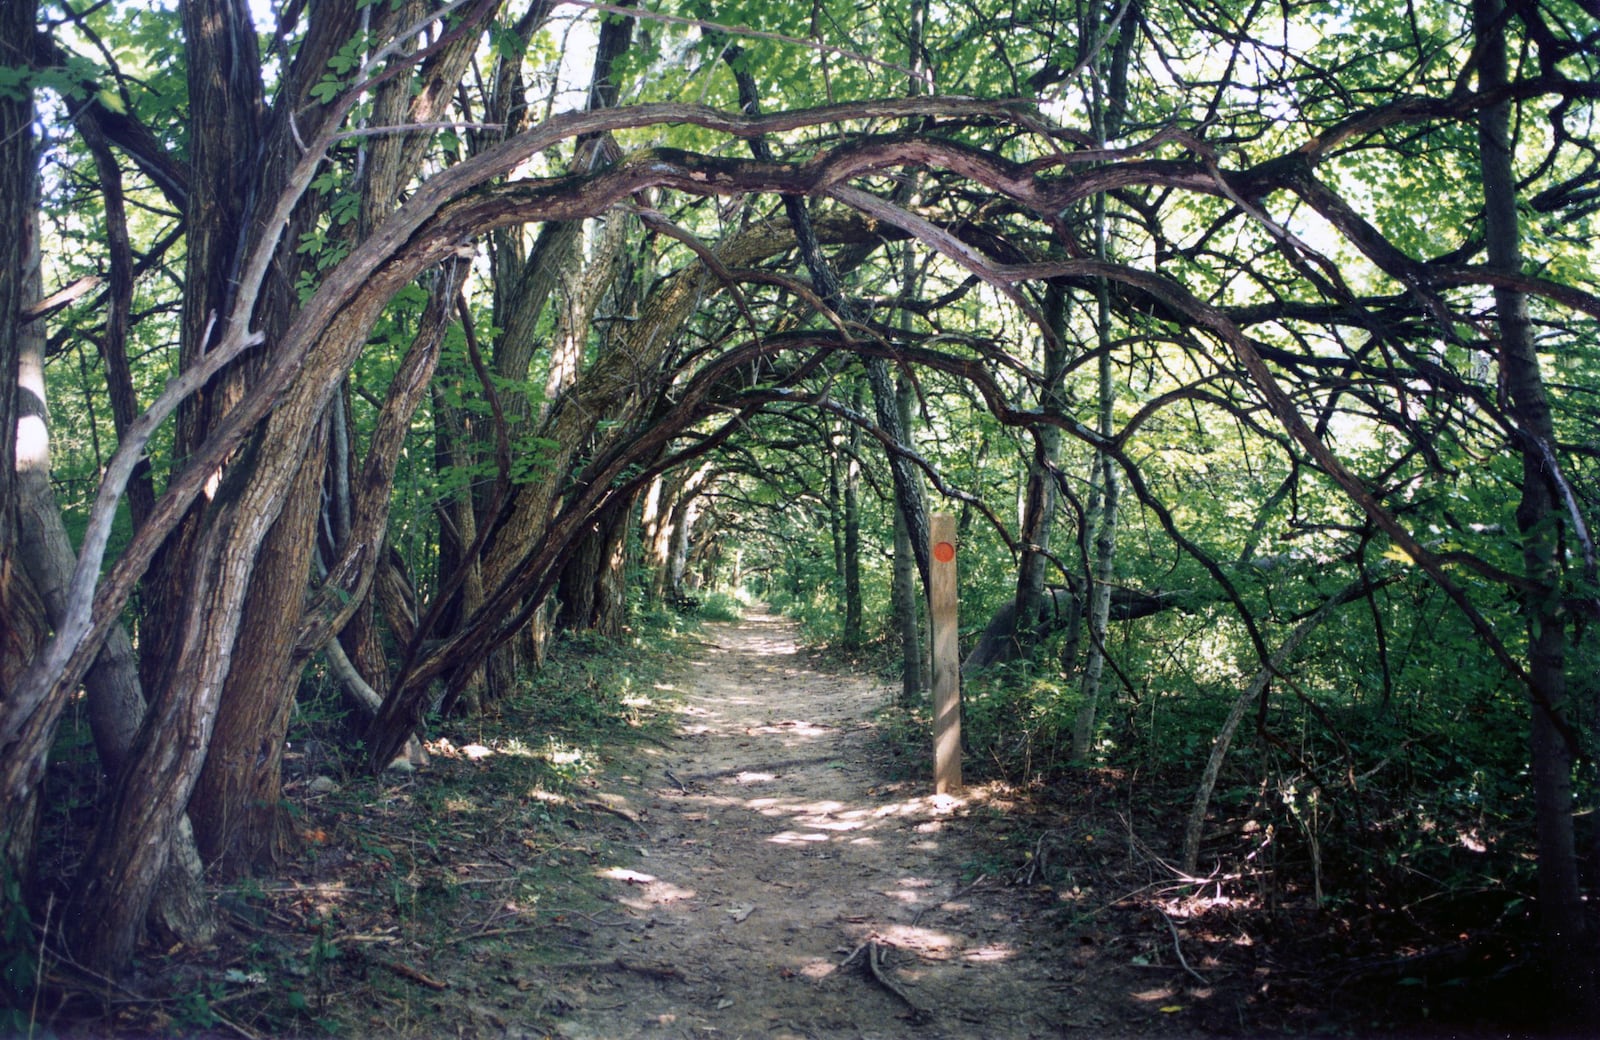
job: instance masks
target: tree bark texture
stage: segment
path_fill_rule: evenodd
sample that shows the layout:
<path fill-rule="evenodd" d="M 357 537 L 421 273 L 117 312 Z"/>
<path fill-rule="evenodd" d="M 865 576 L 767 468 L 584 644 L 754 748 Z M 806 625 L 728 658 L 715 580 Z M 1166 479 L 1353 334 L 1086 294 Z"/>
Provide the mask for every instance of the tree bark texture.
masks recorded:
<path fill-rule="evenodd" d="M 589 631 L 610 638 L 621 636 L 627 619 L 626 584 L 627 546 L 636 499 L 620 497 L 595 519 L 563 569 L 557 595 L 559 607 L 554 627 L 556 631 Z"/>
<path fill-rule="evenodd" d="M 105 207 L 108 254 L 108 297 L 104 337 L 96 342 L 106 370 L 108 395 L 118 438 L 123 437 L 140 412 L 127 351 L 134 292 L 134 272 L 121 173 L 98 121 L 85 107 L 73 122 L 95 160 Z M 145 462 L 135 472 L 128 487 L 128 504 L 134 529 L 139 528 L 154 507 L 155 495 L 149 463 Z"/>
<path fill-rule="evenodd" d="M 288 488 L 277 519 L 260 550 L 256 572 L 265 580 L 253 581 L 240 622 L 235 661 L 224 682 L 207 762 L 194 790 L 190 809 L 203 855 L 229 877 L 276 859 L 292 845 L 292 831 L 281 800 L 281 766 L 285 735 L 306 651 L 299 647 L 299 635 L 323 502 L 324 473 L 329 457 L 329 437 L 335 427 L 325 420 L 313 435 L 312 442 Z M 476 43 L 466 34 L 424 66 L 420 86 L 410 77 L 391 78 L 374 93 L 374 118 L 382 125 L 430 121 L 442 106 L 439 82 L 457 83 Z M 386 217 L 423 156 L 419 146 L 429 134 L 384 134 L 370 140 L 364 164 L 365 180 L 360 187 L 360 218 L 353 233 L 357 241 Z M 382 9 L 376 38 L 384 40 L 423 16 L 424 4 L 415 1 Z M 275 326 L 287 322 L 282 313 L 257 319 Z M 387 459 L 381 467 L 391 474 L 395 459 Z M 434 314 L 447 313 L 449 295 Z M 365 342 L 366 329 L 350 331 Z M 317 349 L 351 349 L 324 344 Z"/>
<path fill-rule="evenodd" d="M 179 368 L 191 368 L 221 337 L 248 223 L 250 199 L 264 186 L 258 181 L 263 103 L 258 46 L 244 0 L 183 0 L 180 6 L 188 82 L 190 149 L 185 213 L 185 289 L 180 320 Z M 143 686 L 151 690 L 169 666 L 178 629 L 174 622 L 190 584 L 189 566 L 199 535 L 199 514 L 195 510 L 166 543 L 143 588 L 151 624 L 141 644 Z M 241 364 L 180 406 L 173 450 L 176 458 L 185 458 L 206 438 L 217 419 L 240 394 L 244 376 Z"/>
<path fill-rule="evenodd" d="M 30 415 L 42 423 L 42 403 L 20 393 L 17 380 L 25 336 L 38 334 L 23 316 L 37 282 L 21 275 L 35 269 L 38 187 L 32 87 L 0 97 L 0 912 L 10 921 L 13 914 L 26 912 L 30 893 L 40 782 L 63 698 L 56 697 L 36 706 L 18 702 L 16 683 L 45 637 L 44 608 L 19 559 L 16 503 L 18 423 Z M 31 42 L 36 30 L 37 0 L 20 0 L 0 6 L 0 64 L 22 68 L 31 66 Z M 10 905 L 12 879 L 18 882 L 24 906 Z"/>
<path fill-rule="evenodd" d="M 581 219 L 545 223 L 511 294 L 497 297 L 497 313 L 503 331 L 496 342 L 494 363 L 501 380 L 525 382 L 533 357 L 541 344 L 551 348 L 551 362 L 546 383 L 545 408 L 575 378 L 580 366 L 589 328 L 580 318 L 585 304 L 574 304 L 570 297 L 583 294 L 568 285 L 569 305 L 558 326 L 555 344 L 542 344 L 535 331 L 542 312 L 572 266 L 583 241 L 584 223 Z M 588 102 L 590 111 L 616 103 L 615 64 L 631 44 L 634 21 L 624 17 L 603 20 L 596 44 Z M 483 695 L 491 702 L 511 692 L 524 662 L 514 639 L 494 648 L 483 675 L 486 680 Z M 506 425 L 496 434 L 510 443 L 520 442 L 536 418 L 526 393 L 514 393 L 496 420 Z M 616 147 L 607 136 L 595 135 L 578 138 L 573 167 L 586 172 L 605 164 L 608 148 Z M 470 687 L 472 679 L 452 678 L 449 696 L 453 699 Z M 499 517 L 483 516 L 476 524 L 482 529 L 493 525 Z M 597 291 L 587 304 L 592 307 L 599 297 Z M 496 512 L 501 501 L 495 496 Z"/>
<path fill-rule="evenodd" d="M 639 315 L 603 345 L 602 352 L 569 390 L 554 402 L 536 434 L 549 448 L 545 469 L 552 473 L 567 473 L 583 449 L 592 444 L 602 418 L 624 431 L 650 401 L 654 388 L 638 378 L 641 373 L 654 372 L 675 346 L 677 333 L 706 296 L 723 288 L 719 272 L 706 263 L 696 263 L 659 282 L 641 306 Z M 557 489 L 556 481 L 537 481 L 517 486 L 503 521 L 483 552 L 483 573 L 505 576 L 519 575 L 538 538 L 546 532 Z M 739 268 L 794 247 L 791 229 L 755 224 L 714 251 L 715 262 L 726 269 Z M 823 234 L 834 240 L 859 241 L 871 233 L 861 220 L 851 217 L 824 223 Z M 505 618 L 496 611 L 474 623 L 494 625 Z"/>
<path fill-rule="evenodd" d="M 843 641 L 846 647 L 858 647 L 864 642 L 861 570 L 861 478 L 859 456 L 862 441 L 859 427 L 851 426 L 849 449 L 844 460 L 845 475 L 844 486 L 843 577 L 845 608 Z"/>
<path fill-rule="evenodd" d="M 670 596 L 675 598 L 686 596 L 685 575 L 694 528 L 701 511 L 701 493 L 709 472 L 708 468 L 700 468 L 685 485 L 673 508 L 667 566 L 667 586 Z"/>
<path fill-rule="evenodd" d="M 1093 532 L 1093 554 L 1086 618 L 1090 643 L 1082 677 L 1080 706 L 1073 725 L 1072 758 L 1086 762 L 1094 746 L 1101 693 L 1101 682 L 1107 654 L 1107 638 L 1115 570 L 1116 531 L 1120 496 L 1119 474 L 1108 453 L 1098 453 L 1094 463 L 1095 481 L 1089 514 L 1090 528 Z M 1098 385 L 1098 431 L 1108 441 L 1114 434 L 1115 387 L 1113 383 L 1110 353 L 1113 345 L 1108 285 L 1102 279 L 1097 287 Z M 1104 252 L 1104 199 L 1096 197 L 1096 228 L 1098 248 Z"/>
<path fill-rule="evenodd" d="M 1523 599 L 1528 628 L 1528 676 L 1532 692 L 1530 751 L 1537 838 L 1539 909 L 1545 956 L 1561 992 L 1589 1022 L 1600 1008 L 1600 959 L 1580 883 L 1573 819 L 1574 724 L 1567 685 L 1568 617 L 1560 599 L 1564 582 L 1562 558 L 1566 519 L 1550 468 L 1555 440 L 1553 420 L 1530 323 L 1526 295 L 1502 287 L 1494 292 L 1499 340 L 1499 363 L 1522 458 L 1522 495 L 1515 514 L 1523 542 L 1523 567 L 1530 586 Z M 1519 274 L 1522 264 L 1516 181 L 1513 167 L 1509 103 L 1502 101 L 1482 108 L 1478 121 L 1489 264 L 1499 270 Z M 1475 0 L 1473 10 L 1480 55 L 1479 90 L 1489 93 L 1505 86 L 1509 78 L 1502 0 Z"/>
<path fill-rule="evenodd" d="M 28 435 L 19 446 L 17 465 L 17 510 L 20 556 L 51 625 L 59 627 L 65 615 L 75 557 L 50 480 L 49 432 L 42 322 L 36 322 L 24 338 L 17 386 L 24 399 L 36 403 L 38 414 L 28 416 Z M 138 680 L 137 658 L 126 629 L 119 624 L 111 630 L 84 679 L 87 716 L 103 770 L 113 777 L 122 770 L 147 706 Z M 151 923 L 170 939 L 202 945 L 212 940 L 217 925 L 204 890 L 192 829 L 185 820 L 176 835 L 174 849 L 150 913 Z"/>
<path fill-rule="evenodd" d="M 666 584 L 666 562 L 669 543 L 669 529 L 672 488 L 680 477 L 680 471 L 673 470 L 656 476 L 646 490 L 641 503 L 640 534 L 644 564 L 650 575 L 649 602 L 658 604 L 664 601 Z"/>
<path fill-rule="evenodd" d="M 1094 464 L 1092 502 L 1088 517 L 1093 543 L 1088 609 L 1085 616 L 1090 643 L 1081 681 L 1081 704 L 1074 722 L 1072 756 L 1075 761 L 1086 761 L 1094 744 L 1104 668 L 1108 651 L 1106 643 L 1114 573 L 1120 490 L 1119 474 L 1108 452 L 1098 452 Z M 1131 43 L 1138 36 L 1131 25 L 1121 32 L 1106 70 L 1109 88 L 1102 82 L 1100 69 L 1090 69 L 1090 122 L 1096 140 L 1102 146 L 1120 133 L 1121 116 L 1126 107 L 1126 75 Z M 1108 442 L 1115 434 L 1114 418 L 1115 394 L 1111 358 L 1114 342 L 1109 280 L 1100 277 L 1095 280 L 1098 412 L 1097 431 Z M 1107 195 L 1101 192 L 1091 199 L 1093 247 L 1097 260 L 1108 261 Z M 1092 37 L 1101 30 L 1096 15 L 1088 17 L 1088 35 Z"/>
<path fill-rule="evenodd" d="M 1061 433 L 1059 427 L 1047 425 L 1030 430 L 1035 447 L 1028 467 L 1018 537 L 1020 545 L 1014 627 L 1010 637 L 1011 652 L 1027 655 L 1043 633 L 1039 630 L 1045 602 L 1052 533 L 1057 505 L 1056 478 L 1060 460 Z M 1066 297 L 1063 287 L 1053 284 L 1046 287 L 1044 318 L 1059 334 L 1042 338 L 1044 384 L 1040 388 L 1040 410 L 1050 414 L 1065 414 L 1063 379 L 1067 358 L 1062 338 Z"/>
<path fill-rule="evenodd" d="M 892 606 L 902 661 L 902 678 L 899 702 L 902 707 L 911 707 L 928 688 L 928 664 L 924 652 L 923 627 L 919 621 L 921 597 L 917 595 L 915 554 L 912 548 L 907 521 L 897 496 L 894 509 L 894 555 L 892 564 L 891 589 Z M 896 382 L 896 407 L 901 416 L 903 430 L 911 430 L 911 407 L 912 387 L 909 380 L 902 378 Z"/>
<path fill-rule="evenodd" d="M 281 512 L 259 551 L 250 593 L 245 603 L 232 660 L 221 690 L 209 750 L 188 804 L 203 857 L 227 878 L 239 876 L 254 867 L 275 863 L 294 846 L 293 829 L 281 797 L 281 763 L 299 670 L 295 650 L 315 546 L 327 445 L 326 424 L 320 426 L 289 487 Z"/>
<path fill-rule="evenodd" d="M 113 974 L 126 964 L 164 861 L 165 853 L 209 747 L 222 689 L 228 677 L 261 546 L 282 511 L 307 454 L 314 449 L 316 427 L 381 306 L 415 271 L 364 280 L 370 306 L 331 312 L 305 307 L 275 343 L 278 354 L 258 374 L 269 387 L 291 385 L 281 398 L 259 387 L 248 388 L 206 439 L 205 450 L 219 453 L 246 429 L 252 418 L 266 415 L 266 425 L 243 442 L 243 452 L 228 468 L 198 523 L 198 539 L 185 560 L 192 566 L 160 681 L 129 760 L 90 850 L 67 939 L 79 958 Z M 255 300 L 242 298 L 218 324 L 247 323 Z M 302 373 L 306 347 L 318 344 L 318 364 Z M 309 342 L 302 339 L 311 311 L 322 318 Z M 296 181 L 281 197 L 292 200 L 304 191 L 305 181 Z M 309 168 L 301 163 L 295 176 L 309 180 Z M 230 13 L 249 25 L 248 14 L 236 9 Z"/>

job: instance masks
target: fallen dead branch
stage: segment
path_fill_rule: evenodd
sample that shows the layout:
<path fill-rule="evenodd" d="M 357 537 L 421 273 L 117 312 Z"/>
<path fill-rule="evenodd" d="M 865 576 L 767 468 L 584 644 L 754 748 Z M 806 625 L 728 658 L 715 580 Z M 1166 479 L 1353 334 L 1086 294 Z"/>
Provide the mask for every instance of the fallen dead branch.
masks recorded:
<path fill-rule="evenodd" d="M 624 919 L 605 920 L 593 914 L 571 908 L 561 907 L 537 908 L 526 912 L 557 915 L 558 921 L 546 924 L 516 925 L 496 928 L 488 927 L 478 931 L 460 934 L 444 940 L 441 945 L 450 945 L 530 933 L 541 933 L 553 927 L 561 927 L 560 917 L 577 917 L 596 927 L 607 928 L 622 927 L 632 922 Z"/>
<path fill-rule="evenodd" d="M 861 959 L 871 978 L 909 1008 L 911 1020 L 919 1024 L 932 1020 L 932 1013 L 915 1003 L 883 970 L 883 946 L 874 938 L 869 938 L 854 949 L 838 966 L 842 969 Z"/>
<path fill-rule="evenodd" d="M 432 978 L 419 970 L 400 962 L 379 959 L 379 963 L 398 976 L 419 984 L 434 991 L 443 991 L 450 988 L 448 983 Z"/>
<path fill-rule="evenodd" d="M 1049 860 L 1055 844 L 1065 844 L 1065 840 L 1057 831 L 1047 830 L 1038 836 L 1031 854 L 1024 865 L 1012 875 L 1012 884 L 1029 887 L 1035 883 L 1048 884 Z"/>
<path fill-rule="evenodd" d="M 594 813 L 610 814 L 633 824 L 642 830 L 646 829 L 639 815 L 633 811 L 623 807 L 611 805 L 599 800 L 585 800 L 579 803 L 579 807 Z"/>
<path fill-rule="evenodd" d="M 1172 935 L 1175 953 L 1180 964 L 1187 973 L 1203 985 L 1209 985 L 1209 982 L 1189 965 L 1182 950 L 1180 936 L 1178 931 L 1170 916 L 1163 911 L 1159 911 L 1160 915 L 1167 925 Z"/>

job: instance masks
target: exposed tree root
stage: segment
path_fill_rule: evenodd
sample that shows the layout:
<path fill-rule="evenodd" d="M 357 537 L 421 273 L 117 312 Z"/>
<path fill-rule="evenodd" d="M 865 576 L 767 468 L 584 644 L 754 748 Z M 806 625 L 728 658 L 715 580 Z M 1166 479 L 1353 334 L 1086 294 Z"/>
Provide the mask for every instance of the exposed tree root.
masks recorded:
<path fill-rule="evenodd" d="M 883 970 L 883 946 L 873 937 L 860 944 L 840 963 L 839 968 L 845 968 L 860 959 L 872 979 L 902 1002 L 909 1009 L 912 1022 L 918 1024 L 929 1022 L 934 1015 L 913 1001 Z"/>

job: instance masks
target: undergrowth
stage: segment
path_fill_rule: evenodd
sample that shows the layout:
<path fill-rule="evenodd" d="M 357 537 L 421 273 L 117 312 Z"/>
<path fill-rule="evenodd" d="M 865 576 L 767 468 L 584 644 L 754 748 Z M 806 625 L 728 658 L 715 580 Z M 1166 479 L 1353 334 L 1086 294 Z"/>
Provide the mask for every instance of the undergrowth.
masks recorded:
<path fill-rule="evenodd" d="M 1208 809 L 1197 878 L 1178 870 L 1185 825 L 1203 768 L 1234 693 L 1194 689 L 1181 695 L 1121 691 L 1105 705 L 1092 759 L 1074 763 L 1069 755 L 1078 694 L 1046 670 L 1023 663 L 995 669 L 963 682 L 963 768 L 969 786 L 993 783 L 1028 799 L 1039 813 L 1010 820 L 1017 833 L 995 851 L 1014 874 L 1026 874 L 1037 848 L 1080 845 L 1079 830 L 1095 826 L 1125 851 L 1122 868 L 1139 872 L 1125 883 L 1191 901 L 1197 914 L 1223 914 L 1236 933 L 1272 947 L 1272 958 L 1311 979 L 1332 980 L 1372 1021 L 1403 1030 L 1423 1022 L 1484 1019 L 1519 1027 L 1539 1023 L 1541 985 L 1535 959 L 1532 810 L 1519 777 L 1525 724 L 1513 703 L 1484 700 L 1467 717 L 1453 707 L 1420 701 L 1401 711 L 1383 702 L 1348 704 L 1331 695 L 1319 704 L 1307 693 L 1277 697 L 1247 719 L 1236 734 Z M 878 719 L 884 760 L 914 779 L 930 775 L 928 712 L 892 708 Z M 1000 862 L 981 865 L 991 875 L 1008 867 Z"/>
<path fill-rule="evenodd" d="M 519 1022 L 538 1021 L 540 1007 L 560 1005 L 559 992 L 529 992 L 523 965 L 560 960 L 574 936 L 617 923 L 598 872 L 636 854 L 622 841 L 632 837 L 603 792 L 636 783 L 610 753 L 664 737 L 670 726 L 673 691 L 666 677 L 672 649 L 693 627 L 685 620 L 645 617 L 620 641 L 573 636 L 556 641 L 543 666 L 487 715 L 433 720 L 426 744 L 432 760 L 422 770 L 369 776 L 359 766 L 358 749 L 338 750 L 345 723 L 324 697 L 298 715 L 290 736 L 284 795 L 295 824 L 296 853 L 266 876 L 228 883 L 216 896 L 223 927 L 215 947 L 145 952 L 121 988 L 84 976 L 54 952 L 35 1030 L 90 1034 L 227 1032 L 236 1035 L 352 1035 L 429 1036 L 495 1029 L 495 1007 L 516 1007 Z"/>

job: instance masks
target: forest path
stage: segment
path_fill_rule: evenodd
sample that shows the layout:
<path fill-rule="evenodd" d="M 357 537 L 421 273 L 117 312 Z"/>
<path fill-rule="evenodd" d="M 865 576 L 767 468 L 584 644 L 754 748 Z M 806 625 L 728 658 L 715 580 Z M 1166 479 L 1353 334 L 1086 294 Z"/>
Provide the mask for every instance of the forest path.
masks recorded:
<path fill-rule="evenodd" d="M 889 696 L 880 682 L 815 670 L 796 646 L 793 623 L 757 612 L 736 623 L 706 625 L 703 648 L 682 668 L 680 734 L 666 747 L 631 768 L 639 787 L 609 795 L 621 815 L 637 818 L 638 861 L 605 871 L 628 924 L 598 930 L 585 941 L 591 967 L 568 980 L 557 1034 L 571 1040 L 609 1040 L 626 1037 L 1022 1037 L 1186 1035 L 1163 979 L 1107 964 L 1080 936 L 1066 945 L 1054 893 L 981 876 L 982 863 L 1015 863 L 1019 852 L 983 831 L 995 816 L 979 802 L 937 796 L 888 779 L 876 765 L 870 716 Z"/>

